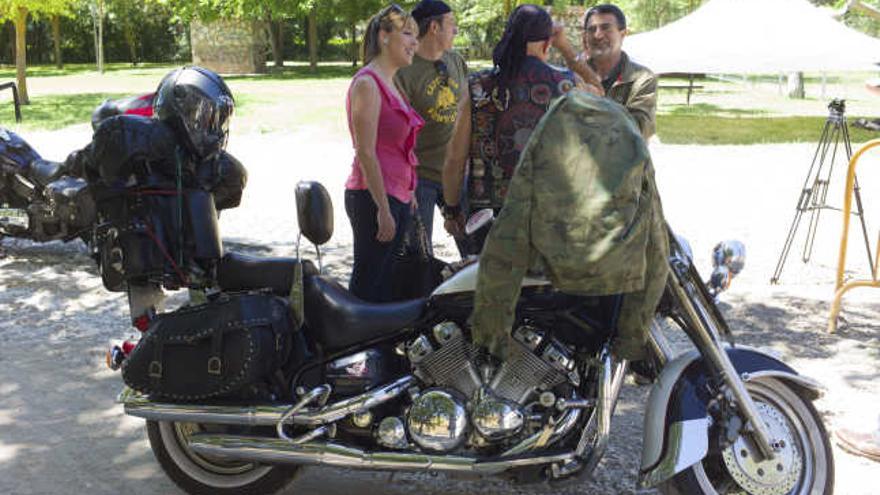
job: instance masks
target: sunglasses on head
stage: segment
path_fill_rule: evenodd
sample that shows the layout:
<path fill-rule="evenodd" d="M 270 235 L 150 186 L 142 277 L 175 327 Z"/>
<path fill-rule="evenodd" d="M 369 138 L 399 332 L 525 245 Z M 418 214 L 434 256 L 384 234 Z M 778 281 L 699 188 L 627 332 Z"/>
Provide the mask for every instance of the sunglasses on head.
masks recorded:
<path fill-rule="evenodd" d="M 378 16 L 379 19 L 384 19 L 393 14 L 404 15 L 407 13 L 403 8 L 396 4 L 393 3 L 379 11 Z"/>

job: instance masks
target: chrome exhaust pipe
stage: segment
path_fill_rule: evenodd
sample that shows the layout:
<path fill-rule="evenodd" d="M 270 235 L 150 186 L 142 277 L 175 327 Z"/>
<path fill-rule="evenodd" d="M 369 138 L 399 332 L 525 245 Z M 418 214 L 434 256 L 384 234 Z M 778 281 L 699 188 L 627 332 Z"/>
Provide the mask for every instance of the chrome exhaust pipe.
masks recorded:
<path fill-rule="evenodd" d="M 628 364 L 626 360 L 616 361 L 612 356 L 608 348 L 603 351 L 601 358 L 602 362 L 599 379 L 598 407 L 583 432 L 575 451 L 578 458 L 583 459 L 586 473 L 592 473 L 604 455 L 607 448 L 610 436 L 611 421 L 619 396 L 622 387 Z M 585 456 L 589 443 L 589 435 L 592 430 L 594 420 L 598 423 L 595 436 L 589 453 Z"/>
<path fill-rule="evenodd" d="M 281 439 L 274 438 L 205 434 L 197 434 L 190 439 L 189 448 L 201 455 L 267 464 L 322 465 L 360 469 L 406 471 L 440 471 L 492 475 L 517 467 L 557 463 L 573 460 L 573 453 L 483 461 L 471 457 L 434 455 L 410 452 L 381 452 L 369 453 L 359 449 L 334 443 L 308 443 L 296 445 Z"/>
<path fill-rule="evenodd" d="M 599 386 L 597 406 L 592 412 L 581 432 L 581 436 L 573 453 L 574 457 L 570 462 L 551 465 L 551 475 L 556 479 L 568 477 L 577 474 L 584 476 L 590 475 L 596 467 L 606 451 L 610 434 L 611 419 L 619 396 L 628 364 L 626 360 L 616 361 L 612 356 L 607 346 L 600 355 Z"/>
<path fill-rule="evenodd" d="M 146 396 L 126 387 L 116 401 L 122 403 L 126 414 L 148 420 L 253 426 L 276 426 L 281 418 L 292 406 L 291 404 L 269 405 L 216 405 L 165 403 L 152 401 Z M 334 422 L 354 413 L 367 410 L 397 397 L 417 383 L 415 377 L 407 375 L 391 383 L 339 402 L 318 408 L 302 410 L 286 421 L 291 424 L 316 426 Z"/>
<path fill-rule="evenodd" d="M 572 408 L 565 413 L 555 425 L 549 425 L 525 439 L 518 444 L 502 453 L 500 457 L 504 458 L 521 455 L 527 452 L 550 445 L 561 439 L 576 426 L 577 422 L 581 415 L 583 409 L 576 409 Z"/>

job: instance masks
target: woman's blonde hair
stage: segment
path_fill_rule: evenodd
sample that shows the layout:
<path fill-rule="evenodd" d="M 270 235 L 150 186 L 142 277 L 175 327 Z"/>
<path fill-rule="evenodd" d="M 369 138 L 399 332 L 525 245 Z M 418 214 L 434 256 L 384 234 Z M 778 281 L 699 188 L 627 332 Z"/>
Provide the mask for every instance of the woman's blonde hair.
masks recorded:
<path fill-rule="evenodd" d="M 365 31 L 363 46 L 363 55 L 364 65 L 368 64 L 377 56 L 381 53 L 381 49 L 379 35 L 380 30 L 390 33 L 395 29 L 402 30 L 408 25 L 413 29 L 417 29 L 415 22 L 409 13 L 397 4 L 391 4 L 384 8 L 371 18 Z"/>

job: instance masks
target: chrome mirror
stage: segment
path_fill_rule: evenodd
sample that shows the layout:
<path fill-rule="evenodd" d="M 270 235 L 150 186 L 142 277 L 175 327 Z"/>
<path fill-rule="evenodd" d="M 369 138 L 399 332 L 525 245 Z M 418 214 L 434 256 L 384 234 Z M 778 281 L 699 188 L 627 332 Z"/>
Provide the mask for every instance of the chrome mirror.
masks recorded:
<path fill-rule="evenodd" d="M 708 285 L 710 290 L 715 296 L 728 289 L 734 277 L 740 273 L 745 266 L 746 252 L 745 247 L 742 242 L 735 240 L 727 240 L 719 243 L 713 248 L 712 255 L 713 270 Z"/>

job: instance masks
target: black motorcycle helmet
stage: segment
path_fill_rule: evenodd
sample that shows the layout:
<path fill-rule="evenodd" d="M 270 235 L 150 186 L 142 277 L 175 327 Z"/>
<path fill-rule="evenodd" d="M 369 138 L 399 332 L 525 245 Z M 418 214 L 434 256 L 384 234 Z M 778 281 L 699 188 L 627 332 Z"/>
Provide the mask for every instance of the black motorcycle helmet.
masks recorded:
<path fill-rule="evenodd" d="M 234 109 L 234 100 L 230 90 L 221 77 L 212 71 L 198 66 L 186 66 L 175 70 L 164 77 L 157 90 L 153 104 L 154 116 L 158 119 L 168 123 L 184 136 L 186 145 L 193 154 L 201 159 L 209 158 L 225 148 L 228 136 L 229 125 Z"/>

